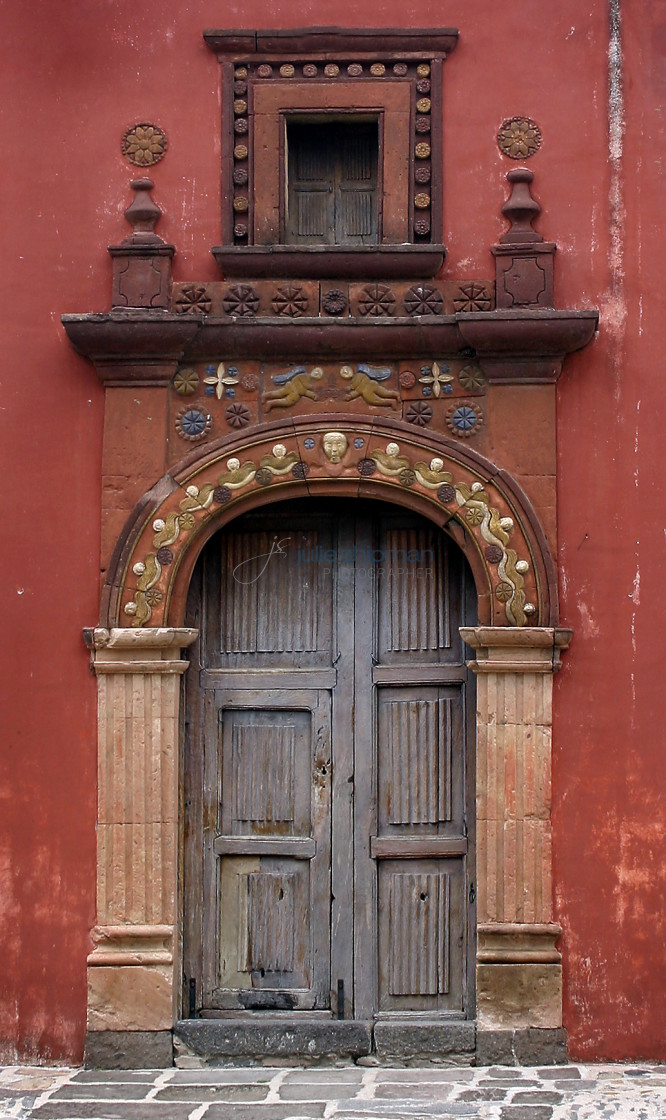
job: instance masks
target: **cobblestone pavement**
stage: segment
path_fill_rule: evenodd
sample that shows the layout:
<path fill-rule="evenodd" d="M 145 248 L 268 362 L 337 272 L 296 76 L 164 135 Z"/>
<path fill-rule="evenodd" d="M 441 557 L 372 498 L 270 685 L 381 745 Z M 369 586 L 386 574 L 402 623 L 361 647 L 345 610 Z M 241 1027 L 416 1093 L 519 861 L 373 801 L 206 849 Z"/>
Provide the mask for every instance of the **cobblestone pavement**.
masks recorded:
<path fill-rule="evenodd" d="M 163 1071 L 86 1071 L 79 1069 L 8 1067 L 0 1069 L 0 1120 L 94 1120 L 328 1120 L 426 1120 L 452 1117 L 485 1120 L 666 1120 L 666 1065 L 577 1065 L 562 1067 L 398 1068 L 345 1066 L 338 1068 L 226 1068 L 174 1069 Z"/>

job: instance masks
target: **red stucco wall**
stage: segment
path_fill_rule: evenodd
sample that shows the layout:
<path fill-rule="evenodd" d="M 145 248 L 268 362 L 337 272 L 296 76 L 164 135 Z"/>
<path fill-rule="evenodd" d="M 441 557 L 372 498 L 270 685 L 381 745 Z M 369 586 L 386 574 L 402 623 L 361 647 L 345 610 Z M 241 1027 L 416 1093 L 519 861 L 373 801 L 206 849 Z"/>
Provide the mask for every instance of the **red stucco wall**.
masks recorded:
<path fill-rule="evenodd" d="M 564 930 L 565 1018 L 573 1057 L 666 1057 L 664 935 L 666 757 L 659 707 L 664 646 L 660 604 L 664 521 L 660 423 L 663 302 L 659 237 L 666 33 L 662 5 L 622 0 L 623 50 L 618 66 L 625 124 L 609 157 L 608 39 L 610 6 L 607 2 L 494 0 L 423 2 L 414 22 L 460 27 L 461 42 L 445 67 L 445 229 L 450 275 L 491 275 L 490 248 L 504 228 L 500 213 L 509 165 L 493 140 L 501 118 L 521 112 L 536 118 L 544 134 L 543 148 L 530 162 L 543 212 L 539 229 L 557 242 L 556 300 L 560 307 L 599 306 L 602 326 L 598 340 L 567 363 L 559 388 L 559 508 L 562 621 L 576 632 L 556 687 L 554 786 L 556 906 Z M 158 232 L 176 244 L 175 279 L 217 279 L 209 247 L 219 241 L 219 80 L 217 64 L 200 37 L 208 26 L 359 25 L 363 10 L 349 0 L 339 0 L 334 12 L 316 0 L 220 5 L 207 0 L 131 2 L 6 0 L 0 11 L 3 170 L 2 347 L 0 414 L 3 482 L 0 593 L 3 598 L 2 744 L 0 779 L 0 1058 L 81 1059 L 85 1024 L 85 962 L 94 915 L 95 811 L 95 687 L 79 632 L 97 618 L 103 396 L 92 369 L 68 347 L 59 314 L 107 309 L 111 268 L 104 246 L 122 238 L 132 170 L 119 154 L 121 132 L 138 120 L 154 120 L 167 130 L 170 151 L 154 172 L 156 200 L 166 213 Z M 405 21 L 405 4 L 384 0 L 372 9 L 373 24 L 391 26 Z"/>

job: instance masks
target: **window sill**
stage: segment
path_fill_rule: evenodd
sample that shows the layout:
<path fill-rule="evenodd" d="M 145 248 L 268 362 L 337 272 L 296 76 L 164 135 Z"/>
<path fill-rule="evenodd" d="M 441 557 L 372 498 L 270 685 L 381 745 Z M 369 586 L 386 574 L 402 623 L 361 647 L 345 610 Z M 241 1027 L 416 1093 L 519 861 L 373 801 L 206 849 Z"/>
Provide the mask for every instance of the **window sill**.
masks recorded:
<path fill-rule="evenodd" d="M 238 247 L 230 245 L 213 247 L 212 252 L 225 278 L 315 278 L 319 279 L 342 278 L 347 280 L 364 279 L 421 279 L 434 277 L 442 266 L 446 251 L 443 245 L 403 245 L 343 246 L 297 246 L 283 245 Z"/>

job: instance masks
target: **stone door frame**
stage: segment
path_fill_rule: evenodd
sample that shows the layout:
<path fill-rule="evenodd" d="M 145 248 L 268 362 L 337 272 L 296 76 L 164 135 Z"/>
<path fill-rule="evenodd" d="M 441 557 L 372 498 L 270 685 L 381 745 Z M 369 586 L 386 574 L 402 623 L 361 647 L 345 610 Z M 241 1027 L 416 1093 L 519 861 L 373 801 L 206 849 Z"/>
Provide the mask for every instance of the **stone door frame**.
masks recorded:
<path fill-rule="evenodd" d="M 119 545 L 105 596 L 106 625 L 85 632 L 99 686 L 97 923 L 91 932 L 94 948 L 88 959 L 88 1062 L 103 1064 L 120 1051 L 128 1064 L 172 1064 L 172 1028 L 179 1012 L 181 989 L 178 883 L 181 677 L 187 668 L 186 651 L 196 638 L 197 630 L 159 622 L 182 620 L 189 577 L 204 541 L 223 523 L 266 500 L 269 492 L 252 487 L 212 513 L 205 505 L 204 471 L 220 472 L 220 459 L 233 453 L 227 439 L 223 447 L 187 464 L 156 485 L 138 506 Z M 386 425 L 387 431 L 376 432 L 379 448 L 397 437 L 410 459 L 437 457 L 456 474 L 454 512 L 442 509 L 442 491 L 413 494 L 383 470 L 394 451 L 377 454 L 378 474 L 362 486 L 320 464 L 321 493 L 372 496 L 410 507 L 446 527 L 470 558 L 479 598 L 481 625 L 460 632 L 477 656 L 468 664 L 477 674 L 477 1061 L 562 1060 L 566 1049 L 562 1023 L 562 969 L 552 908 L 551 792 L 552 680 L 572 633 L 552 625 L 487 625 L 498 620 L 497 573 L 482 556 L 465 513 L 482 491 L 496 514 L 510 506 L 517 549 L 529 546 L 531 573 L 543 573 L 537 622 L 556 614 L 555 572 L 534 513 L 516 483 L 484 460 L 466 451 L 464 464 L 449 442 L 429 434 L 418 441 L 402 424 Z M 195 523 L 171 584 L 158 596 L 143 595 L 158 608 L 147 627 L 121 605 L 137 602 L 136 591 L 151 566 L 145 540 L 166 531 L 174 492 Z M 297 498 L 300 484 L 291 474 L 286 482 L 276 475 L 269 498 Z M 280 434 L 272 424 L 267 437 L 275 453 Z M 312 475 L 305 492 L 318 492 Z M 483 483 L 468 485 L 475 471 Z M 316 438 L 326 425 L 313 424 Z"/>

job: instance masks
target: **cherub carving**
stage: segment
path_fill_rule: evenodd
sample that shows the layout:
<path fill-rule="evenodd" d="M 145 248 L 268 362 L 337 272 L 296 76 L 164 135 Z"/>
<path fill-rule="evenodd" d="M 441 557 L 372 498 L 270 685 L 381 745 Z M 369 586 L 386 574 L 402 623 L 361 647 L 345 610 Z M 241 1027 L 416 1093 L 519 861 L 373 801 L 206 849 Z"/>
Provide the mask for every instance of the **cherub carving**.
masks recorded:
<path fill-rule="evenodd" d="M 270 411 L 274 407 L 289 407 L 297 403 L 303 396 L 311 400 L 317 400 L 317 394 L 314 390 L 313 383 L 322 379 L 323 375 L 323 369 L 316 367 L 308 374 L 305 366 L 296 366 L 287 372 L 273 377 L 273 381 L 279 388 L 265 393 L 262 398 L 266 411 Z"/>
<path fill-rule="evenodd" d="M 369 405 L 398 408 L 400 404 L 400 396 L 398 392 L 384 387 L 376 383 L 388 379 L 392 373 L 392 369 L 384 367 L 376 369 L 362 363 L 357 367 L 359 372 L 355 373 L 351 366 L 345 365 L 340 368 L 340 376 L 350 381 L 350 386 L 345 398 L 350 401 L 360 397 Z"/>

